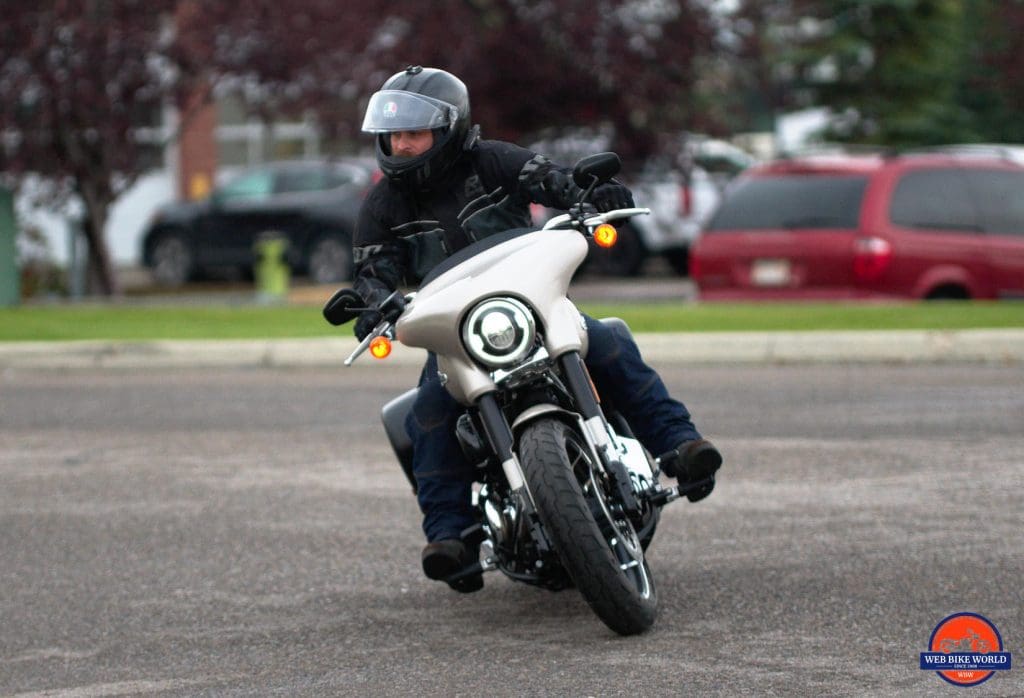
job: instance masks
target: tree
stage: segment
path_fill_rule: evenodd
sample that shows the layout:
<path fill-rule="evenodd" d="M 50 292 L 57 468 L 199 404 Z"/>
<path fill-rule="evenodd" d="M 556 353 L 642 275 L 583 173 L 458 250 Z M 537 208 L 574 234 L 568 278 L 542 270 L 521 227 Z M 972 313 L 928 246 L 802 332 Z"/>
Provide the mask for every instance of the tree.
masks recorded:
<path fill-rule="evenodd" d="M 208 62 L 225 76 L 221 83 L 245 98 L 254 114 L 300 109 L 314 111 L 327 130 L 356 139 L 366 98 L 391 74 L 411 63 L 444 68 L 464 79 L 471 92 L 474 118 L 490 137 L 517 139 L 546 127 L 590 125 L 603 120 L 614 124 L 622 154 L 640 157 L 655 148 L 654 131 L 680 129 L 695 117 L 688 98 L 694 82 L 694 58 L 710 44 L 709 14 L 703 3 L 680 0 L 558 0 L 530 4 L 515 0 L 436 0 L 430 3 L 306 0 L 285 3 L 268 0 L 245 0 L 230 6 L 221 4 L 197 19 L 200 25 L 216 28 L 220 35 L 209 40 Z M 201 26 L 182 28 L 189 33 L 204 31 Z"/>
<path fill-rule="evenodd" d="M 103 234 L 111 202 L 140 174 L 142 145 L 136 127 L 146 121 L 145 115 L 160 110 L 172 88 L 184 83 L 182 69 L 170 60 L 169 20 L 175 5 L 169 0 L 46 0 L 37 3 L 11 2 L 4 7 L 5 20 L 0 30 L 0 129 L 5 135 L 0 153 L 0 171 L 12 174 L 34 172 L 52 179 L 63 196 L 76 195 L 84 211 L 82 226 L 88 245 L 90 280 L 100 291 L 110 294 L 119 290 Z"/>
<path fill-rule="evenodd" d="M 773 73 L 781 79 L 775 85 L 798 103 L 829 107 L 838 117 L 827 135 L 836 140 L 888 146 L 917 146 L 957 142 L 1020 140 L 1024 133 L 1019 115 L 1024 104 L 1019 89 L 1024 73 L 1022 34 L 1024 27 L 1024 3 L 985 0 L 773 0 L 746 6 L 769 6 L 780 12 L 769 31 L 786 39 L 774 62 Z"/>
<path fill-rule="evenodd" d="M 970 23 L 968 27 L 970 39 L 958 88 L 957 100 L 968 109 L 972 117 L 971 130 L 978 141 L 1024 143 L 1024 95 L 1020 88 L 1024 81 L 1024 2 L 1017 0 L 1010 2 L 995 2 L 988 0 L 970 0 L 965 7 Z"/>

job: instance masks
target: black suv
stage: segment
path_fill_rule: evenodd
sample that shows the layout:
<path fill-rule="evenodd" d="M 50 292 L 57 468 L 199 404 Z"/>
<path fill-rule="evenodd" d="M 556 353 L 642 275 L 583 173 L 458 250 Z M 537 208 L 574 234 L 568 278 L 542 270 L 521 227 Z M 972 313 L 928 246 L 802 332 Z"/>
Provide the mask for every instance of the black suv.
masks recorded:
<path fill-rule="evenodd" d="M 233 268 L 250 272 L 255 259 L 254 247 L 262 237 L 282 236 L 288 241 L 286 259 L 294 271 L 307 274 L 314 283 L 335 283 L 349 279 L 352 271 L 351 238 L 360 204 L 379 172 L 372 160 L 348 159 L 335 161 L 302 161 L 269 163 L 243 172 L 201 202 L 173 202 L 160 208 L 143 236 L 142 259 L 158 283 L 169 286 L 181 285 L 201 272 L 214 268 Z"/>

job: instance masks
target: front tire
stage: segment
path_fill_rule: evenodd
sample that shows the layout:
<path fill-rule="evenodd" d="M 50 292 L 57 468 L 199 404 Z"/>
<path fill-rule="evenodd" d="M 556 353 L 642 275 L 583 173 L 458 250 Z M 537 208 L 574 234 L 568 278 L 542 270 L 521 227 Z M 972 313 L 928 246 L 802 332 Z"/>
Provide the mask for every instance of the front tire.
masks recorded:
<path fill-rule="evenodd" d="M 317 239 L 310 248 L 307 258 L 307 269 L 310 280 L 317 284 L 334 284 L 351 279 L 352 261 L 351 245 L 346 238 L 339 235 L 327 235 Z"/>
<path fill-rule="evenodd" d="M 541 521 L 566 570 L 589 605 L 607 626 L 621 635 L 638 634 L 648 629 L 657 617 L 657 597 L 653 579 L 643 554 L 642 546 L 629 520 L 611 510 L 586 443 L 573 428 L 555 419 L 541 419 L 525 428 L 519 440 L 521 463 Z"/>
<path fill-rule="evenodd" d="M 194 271 L 194 255 L 190 244 L 182 234 L 174 232 L 168 232 L 160 235 L 153 244 L 150 255 L 152 276 L 159 285 L 167 287 L 178 287 L 184 285 L 191 277 Z"/>

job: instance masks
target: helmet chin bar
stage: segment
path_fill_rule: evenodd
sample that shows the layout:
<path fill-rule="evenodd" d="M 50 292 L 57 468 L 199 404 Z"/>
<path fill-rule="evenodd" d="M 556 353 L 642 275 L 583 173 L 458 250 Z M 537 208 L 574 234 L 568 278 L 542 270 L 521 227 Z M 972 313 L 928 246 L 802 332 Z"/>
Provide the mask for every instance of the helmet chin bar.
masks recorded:
<path fill-rule="evenodd" d="M 388 133 L 377 134 L 377 160 L 381 170 L 388 179 L 395 182 L 417 186 L 425 186 L 448 170 L 457 159 L 462 150 L 461 143 L 458 147 L 458 152 L 446 152 L 454 149 L 452 130 L 447 127 L 443 129 L 435 129 L 435 134 L 439 131 L 443 132 L 440 138 L 436 137 L 432 147 L 420 155 L 412 157 L 395 156 L 390 154 L 390 139 Z"/>

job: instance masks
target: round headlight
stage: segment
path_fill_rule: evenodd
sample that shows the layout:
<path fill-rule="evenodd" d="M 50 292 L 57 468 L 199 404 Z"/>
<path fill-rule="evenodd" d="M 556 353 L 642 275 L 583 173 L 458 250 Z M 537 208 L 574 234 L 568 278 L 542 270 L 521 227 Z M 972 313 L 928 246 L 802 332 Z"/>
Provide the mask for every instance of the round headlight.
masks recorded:
<path fill-rule="evenodd" d="M 463 326 L 463 339 L 468 351 L 473 358 L 487 366 L 494 368 L 511 365 L 524 358 L 534 343 L 536 333 L 533 315 L 523 303 L 511 298 L 494 298 L 480 302 L 469 314 Z"/>

